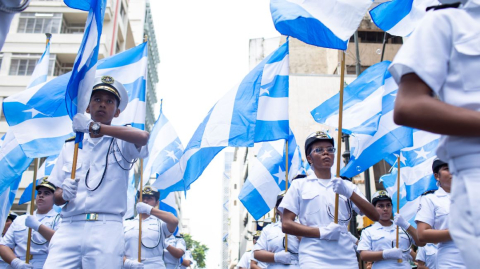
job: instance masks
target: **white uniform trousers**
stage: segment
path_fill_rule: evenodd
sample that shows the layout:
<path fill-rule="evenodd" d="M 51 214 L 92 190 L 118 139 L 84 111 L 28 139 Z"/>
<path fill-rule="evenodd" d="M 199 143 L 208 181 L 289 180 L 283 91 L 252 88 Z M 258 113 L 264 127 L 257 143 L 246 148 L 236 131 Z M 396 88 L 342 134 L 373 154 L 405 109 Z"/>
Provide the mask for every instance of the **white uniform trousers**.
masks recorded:
<path fill-rule="evenodd" d="M 458 171 L 454 167 L 453 172 L 451 198 L 449 221 L 449 230 L 453 239 L 463 258 L 465 265 L 469 268 L 479 268 L 480 260 L 480 210 L 478 207 L 480 204 L 480 196 L 478 192 L 480 189 L 480 168 L 466 169 Z M 451 162 L 454 166 L 459 163 L 450 160 L 449 168 L 452 169 Z M 436 268 L 442 269 L 440 266 Z"/>
<path fill-rule="evenodd" d="M 162 257 L 155 257 L 153 258 L 148 258 L 141 262 L 144 264 L 144 269 L 164 269 L 166 268 Z"/>
<path fill-rule="evenodd" d="M 64 219 L 52 239 L 49 246 L 49 254 L 44 269 L 53 269 L 60 268 L 67 269 L 71 268 L 98 269 L 117 269 L 123 267 L 124 244 L 124 236 L 122 219 L 119 215 L 119 221 L 108 220 L 86 221 L 69 221 L 69 218 Z"/>

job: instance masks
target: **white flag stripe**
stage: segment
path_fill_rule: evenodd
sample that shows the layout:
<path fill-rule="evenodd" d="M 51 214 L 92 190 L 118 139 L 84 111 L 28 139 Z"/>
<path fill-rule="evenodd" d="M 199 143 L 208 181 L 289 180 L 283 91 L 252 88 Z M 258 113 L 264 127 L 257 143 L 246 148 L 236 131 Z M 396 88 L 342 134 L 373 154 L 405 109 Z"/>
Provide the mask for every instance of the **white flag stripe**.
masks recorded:
<path fill-rule="evenodd" d="M 413 167 L 408 166 L 402 167 L 401 168 L 401 177 L 403 182 L 407 185 L 412 185 L 427 176 L 432 175 L 432 172 L 431 167 L 433 162 L 436 157 L 437 156 L 432 156 L 432 157 L 417 165 Z"/>
<path fill-rule="evenodd" d="M 439 138 L 440 138 L 440 135 L 428 132 L 422 132 L 418 131 L 413 133 L 413 139 L 414 143 L 412 147 L 408 147 L 401 150 L 404 151 L 408 151 L 422 147 L 426 145 Z"/>
<path fill-rule="evenodd" d="M 228 92 L 223 98 L 219 100 L 211 112 L 209 120 L 206 125 L 202 138 L 201 147 L 209 147 L 228 146 L 230 135 L 230 131 L 232 118 L 236 96 L 239 85 L 236 85 L 233 89 Z"/>
<path fill-rule="evenodd" d="M 361 152 L 382 137 L 388 133 L 392 132 L 396 129 L 402 127 L 400 126 L 395 124 L 393 120 L 393 111 L 394 110 L 390 111 L 382 117 L 380 118 L 379 127 L 372 140 L 372 136 L 368 135 L 356 134 L 357 140 L 359 141 L 364 140 L 364 139 L 369 141 L 366 143 L 358 143 L 361 144 L 356 146 L 355 149 L 355 156 L 359 156 Z"/>
<path fill-rule="evenodd" d="M 82 57 L 81 61 L 78 67 L 78 72 L 83 67 L 88 59 L 90 59 L 90 55 L 94 50 L 94 49 L 97 45 L 98 29 L 95 20 L 95 15 L 96 14 L 92 13 L 91 20 L 86 23 L 88 26 L 91 22 L 90 32 L 89 30 L 88 37 L 89 37 L 85 45 L 84 53 L 86 52 L 88 56 L 86 57 Z"/>
<path fill-rule="evenodd" d="M 276 200 L 276 194 L 280 193 L 281 189 L 278 187 L 276 179 L 272 177 L 270 173 L 260 161 L 255 157 L 252 162 L 254 172 L 253 170 L 250 174 L 255 174 L 258 178 L 262 178 L 264 180 L 260 181 L 254 180 L 250 181 L 251 183 L 260 194 L 264 200 L 267 205 L 271 208 L 275 206 Z"/>
<path fill-rule="evenodd" d="M 358 26 L 366 10 L 371 6 L 372 2 L 359 0 L 334 0 L 336 1 L 329 0 L 325 1 L 311 0 L 286 0 L 289 2 L 295 3 L 303 8 L 315 18 L 321 18 L 321 22 L 333 32 L 338 37 L 343 40 L 348 40 L 356 29 L 350 29 L 355 26 Z M 347 21 L 345 17 L 340 14 L 344 14 L 344 10 L 352 10 L 348 13 L 355 13 L 361 16 L 351 16 L 348 20 L 360 20 L 354 23 Z"/>
<path fill-rule="evenodd" d="M 91 94 L 92 90 L 92 86 L 94 83 L 95 76 L 97 64 L 95 64 L 95 66 L 89 69 L 81 81 L 80 81 L 78 89 L 77 110 L 78 113 L 84 113 L 86 110 L 90 101 Z"/>
<path fill-rule="evenodd" d="M 25 121 L 19 124 L 10 127 L 15 134 L 15 137 L 20 144 L 24 144 L 37 139 L 59 137 L 67 135 L 72 133 L 71 121 L 68 115 L 64 116 L 51 118 L 37 118 Z M 23 132 L 24 128 L 28 128 L 29 132 Z M 36 136 L 33 136 L 30 134 L 35 132 Z"/>
<path fill-rule="evenodd" d="M 266 85 L 272 82 L 276 76 L 289 76 L 289 55 L 286 55 L 282 61 L 276 62 L 269 64 L 265 64 L 262 77 L 261 86 Z"/>
<path fill-rule="evenodd" d="M 351 129 L 360 125 L 358 123 L 362 123 L 376 115 L 380 111 L 382 110 L 382 100 L 384 92 L 384 88 L 382 85 L 380 88 L 371 94 L 361 102 L 359 102 L 345 110 L 344 111 L 343 124 L 342 128 L 347 129 Z M 338 114 L 330 116 L 325 122 L 325 125 L 332 126 L 338 126 Z"/>
<path fill-rule="evenodd" d="M 145 121 L 146 107 L 146 103 L 137 98 L 133 100 L 132 100 L 128 103 L 126 108 L 125 111 L 121 111 L 121 112 L 118 118 L 114 118 L 112 122 L 113 125 L 120 125 L 129 124 L 133 122 L 136 123 L 144 123 Z"/>
<path fill-rule="evenodd" d="M 18 146 L 18 142 L 15 139 L 13 132 L 7 132 L 4 139 L 2 146 L 2 148 L 0 151 L 0 161 L 14 149 Z"/>
<path fill-rule="evenodd" d="M 289 120 L 288 105 L 288 97 L 277 98 L 273 98 L 265 96 L 259 97 L 259 109 L 257 113 L 257 120 L 272 121 Z"/>
<path fill-rule="evenodd" d="M 129 84 L 135 82 L 139 77 L 139 70 L 146 70 L 147 63 L 148 61 L 147 57 L 142 57 L 141 60 L 131 64 L 120 67 L 122 68 L 115 67 L 117 68 L 97 69 L 96 76 L 108 75 L 113 77 L 117 79 L 123 84 Z M 146 77 L 143 73 L 143 77 Z"/>

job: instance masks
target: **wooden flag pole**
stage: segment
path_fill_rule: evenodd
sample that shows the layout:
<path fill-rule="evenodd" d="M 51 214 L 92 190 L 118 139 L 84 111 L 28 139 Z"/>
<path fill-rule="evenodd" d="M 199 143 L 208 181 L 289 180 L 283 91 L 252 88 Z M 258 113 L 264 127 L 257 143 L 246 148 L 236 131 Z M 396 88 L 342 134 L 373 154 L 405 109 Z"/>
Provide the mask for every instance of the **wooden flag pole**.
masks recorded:
<path fill-rule="evenodd" d="M 34 158 L 34 173 L 33 178 L 31 198 L 30 209 L 30 215 L 34 215 L 35 200 L 36 182 L 38 166 L 38 158 Z M 29 228 L 28 231 L 27 247 L 26 252 L 26 257 L 25 261 L 28 265 L 29 264 L 30 258 L 31 239 L 32 235 L 32 228 Z"/>
<path fill-rule="evenodd" d="M 285 168 L 286 166 L 285 175 L 285 192 L 289 191 L 288 190 L 289 185 L 288 182 L 289 181 L 288 176 L 289 172 L 288 163 L 289 159 L 288 152 L 289 154 L 288 147 L 288 139 L 286 140 L 285 149 Z M 285 234 L 285 252 L 288 252 L 288 236 L 289 235 Z"/>
<path fill-rule="evenodd" d="M 138 262 L 141 262 L 141 249 L 142 245 L 141 241 L 142 231 L 142 216 L 139 214 L 138 213 L 139 219 L 139 231 L 138 250 Z M 139 194 L 139 198 L 137 202 L 142 202 L 143 198 L 142 194 L 143 190 L 143 159 L 140 159 L 140 183 Z"/>
<path fill-rule="evenodd" d="M 344 80 L 345 72 L 345 51 L 342 51 L 341 68 L 340 86 L 339 99 L 339 113 L 338 126 L 337 149 L 336 172 L 336 177 L 340 177 L 341 150 L 342 129 L 343 107 Z M 338 216 L 339 198 L 339 194 L 335 194 L 335 206 L 334 223 L 338 224 Z"/>
<path fill-rule="evenodd" d="M 401 176 L 400 171 L 401 161 L 400 154 L 397 158 L 397 164 L 398 168 L 397 175 L 397 214 L 399 214 L 400 195 L 400 180 Z M 397 224 L 396 231 L 396 248 L 399 248 L 399 227 Z M 402 263 L 402 259 L 397 259 L 398 263 Z"/>

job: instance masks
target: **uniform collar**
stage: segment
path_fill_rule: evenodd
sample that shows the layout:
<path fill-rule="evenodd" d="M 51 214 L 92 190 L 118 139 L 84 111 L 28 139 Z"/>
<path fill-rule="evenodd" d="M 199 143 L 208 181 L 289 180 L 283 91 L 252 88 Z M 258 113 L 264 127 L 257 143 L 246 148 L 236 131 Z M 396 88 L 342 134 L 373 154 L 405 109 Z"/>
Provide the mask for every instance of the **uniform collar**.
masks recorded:
<path fill-rule="evenodd" d="M 331 185 L 331 181 L 329 181 L 327 185 L 325 185 L 323 184 L 325 180 L 329 180 L 333 178 L 333 174 L 332 173 L 332 178 L 328 179 L 321 179 L 317 178 L 316 174 L 313 172 L 312 174 L 307 176 L 306 179 L 311 180 L 313 180 L 319 182 L 322 186 L 327 187 Z"/>
<path fill-rule="evenodd" d="M 374 228 L 378 230 L 383 230 L 381 229 L 389 231 L 396 228 L 397 227 L 393 224 L 393 220 L 392 222 L 392 225 L 388 226 L 383 226 L 380 222 L 376 222 L 371 226 Z"/>
<path fill-rule="evenodd" d="M 59 214 L 53 209 L 53 208 L 46 214 L 44 215 L 47 216 L 52 217 L 57 215 Z M 34 214 L 37 215 L 37 210 L 35 210 Z"/>
<path fill-rule="evenodd" d="M 435 190 L 435 194 L 438 198 L 439 197 L 449 196 L 449 193 L 446 192 L 443 188 L 439 187 L 439 188 L 436 192 Z"/>

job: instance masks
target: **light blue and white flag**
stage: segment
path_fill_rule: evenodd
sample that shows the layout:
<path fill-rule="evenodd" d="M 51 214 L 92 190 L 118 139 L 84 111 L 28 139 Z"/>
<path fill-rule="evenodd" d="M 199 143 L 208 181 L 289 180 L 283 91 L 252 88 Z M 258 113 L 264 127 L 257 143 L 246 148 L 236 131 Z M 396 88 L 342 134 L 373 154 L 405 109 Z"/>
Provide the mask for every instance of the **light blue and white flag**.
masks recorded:
<path fill-rule="evenodd" d="M 393 0 L 381 4 L 369 11 L 373 21 L 379 28 L 395 36 L 406 36 L 410 35 L 426 13 L 426 8 L 430 6 L 440 5 L 439 0 Z"/>
<path fill-rule="evenodd" d="M 392 199 L 394 211 L 396 210 L 397 198 L 397 177 L 398 173 L 397 164 L 397 158 L 400 154 L 401 171 L 400 182 L 400 214 L 414 226 L 414 221 L 421 195 L 427 191 L 438 189 L 437 182 L 433 175 L 432 168 L 432 164 L 436 156 L 435 152 L 439 142 L 439 135 L 417 130 L 414 130 L 413 137 L 414 145 L 410 147 L 401 150 L 399 153 L 390 156 L 385 160 L 393 166 L 390 174 L 385 175 L 380 178 Z"/>
<path fill-rule="evenodd" d="M 228 146 L 235 147 L 251 147 L 256 142 L 270 141 L 289 138 L 288 119 L 288 75 L 289 65 L 288 46 L 287 42 L 266 58 L 247 75 L 240 84 L 236 86 L 217 102 L 197 129 L 186 148 L 179 162 L 156 179 L 162 181 L 174 178 L 179 181 L 183 178 L 185 183 L 186 189 L 200 176 L 211 161 L 222 149 Z"/>
<path fill-rule="evenodd" d="M 262 142 L 257 154 L 257 158 L 252 158 L 252 169 L 249 174 L 238 197 L 250 214 L 257 220 L 269 212 L 275 205 L 278 194 L 285 189 L 286 168 L 285 165 L 285 140 L 279 140 L 270 142 Z M 292 133 L 289 140 L 289 164 L 288 171 L 289 183 L 296 175 L 303 173 L 303 165 L 300 150 L 296 142 L 295 138 Z"/>
<path fill-rule="evenodd" d="M 27 89 L 31 88 L 39 84 L 46 82 L 48 74 L 50 58 L 50 38 L 48 38 L 47 41 L 47 45 L 45 50 L 41 57 L 37 63 L 33 72 L 29 83 L 27 87 Z"/>
<path fill-rule="evenodd" d="M 66 139 L 72 136 L 72 123 L 66 109 L 65 92 L 71 73 L 67 73 L 48 82 L 40 84 L 5 99 L 3 105 L 4 114 L 12 132 L 27 156 L 34 158 L 55 155 L 59 153 Z M 129 95 L 129 103 L 124 111 L 111 123 L 116 125 L 130 124 L 143 130 L 145 121 L 145 100 L 147 57 L 147 44 L 144 43 L 136 47 L 100 61 L 97 70 L 97 76 L 108 75 L 115 77 L 120 77 Z"/>
<path fill-rule="evenodd" d="M 144 177 L 143 181 L 145 185 L 149 181 L 151 176 L 157 177 L 161 175 L 178 163 L 183 153 L 184 148 L 173 126 L 165 116 L 161 108 L 159 117 L 152 130 L 148 144 L 148 148 L 149 156 L 144 161 L 144 168 L 143 173 Z M 165 198 L 171 191 L 183 191 L 185 186 L 180 174 L 177 178 L 162 178 L 162 180 L 156 180 L 152 185 L 160 191 L 161 198 Z"/>
<path fill-rule="evenodd" d="M 352 177 L 362 172 L 391 154 L 401 149 L 412 145 L 412 129 L 407 127 L 396 125 L 393 120 L 393 109 L 398 87 L 391 76 L 387 69 L 390 62 L 386 61 L 375 65 L 366 70 L 357 80 L 364 81 L 363 83 L 356 83 L 355 81 L 347 87 L 348 94 L 344 101 L 346 126 L 347 130 L 343 128 L 346 132 L 351 134 L 351 158 L 349 162 L 341 171 L 341 176 Z M 331 119 L 338 111 L 339 93 L 334 96 L 312 111 L 312 116 L 323 120 L 319 123 L 325 123 L 328 119 L 331 126 L 337 127 L 338 123 Z M 373 80 L 365 79 L 366 75 Z M 320 115 L 327 115 L 325 118 Z M 358 132 L 351 132 L 355 130 Z"/>
<path fill-rule="evenodd" d="M 390 61 L 385 61 L 375 64 L 366 70 L 355 80 L 344 89 L 343 120 L 342 131 L 349 134 L 355 133 L 372 135 L 378 130 L 378 126 L 382 112 L 382 100 L 385 90 L 385 86 L 386 80 L 392 80 L 387 71 Z M 311 114 L 316 122 L 331 126 L 338 126 L 339 104 L 339 95 L 337 94 L 323 103 L 312 111 Z"/>
<path fill-rule="evenodd" d="M 276 29 L 283 35 L 294 37 L 308 44 L 321 47 L 343 50 L 347 50 L 347 45 L 350 38 L 357 29 L 366 12 L 373 2 L 373 0 L 324 0 L 320 1 L 314 0 L 271 0 L 270 7 L 273 21 Z"/>
<path fill-rule="evenodd" d="M 4 141 L 0 150 L 0 224 L 0 230 L 2 230 L 14 200 L 17 189 L 22 177 L 23 172 L 27 169 L 32 161 L 32 158 L 28 158 L 18 144 L 12 132 L 8 131 L 4 137 Z"/>
<path fill-rule="evenodd" d="M 96 75 L 97 62 L 100 45 L 100 39 L 102 32 L 106 4 L 106 0 L 86 0 L 82 1 L 64 0 L 65 4 L 72 8 L 89 12 L 85 26 L 85 30 L 82 42 L 79 49 L 68 83 L 65 98 L 67 111 L 71 119 L 78 113 L 84 113 L 89 103 L 94 79 Z M 76 139 L 75 143 L 80 143 L 83 139 L 83 133 L 77 133 Z"/>
<path fill-rule="evenodd" d="M 0 149 L 1 149 L 6 135 L 5 133 L 0 139 Z"/>
<path fill-rule="evenodd" d="M 54 167 L 58 157 L 58 155 L 52 155 L 54 156 L 49 156 L 40 167 L 37 172 L 37 179 L 36 183 L 37 185 L 41 183 L 43 177 L 48 176 L 49 176 Z M 18 204 L 20 205 L 31 201 L 31 193 L 33 185 L 31 182 L 26 189 L 23 192 L 22 196 L 21 196 Z M 36 194 L 35 192 L 35 196 L 36 198 Z"/>

